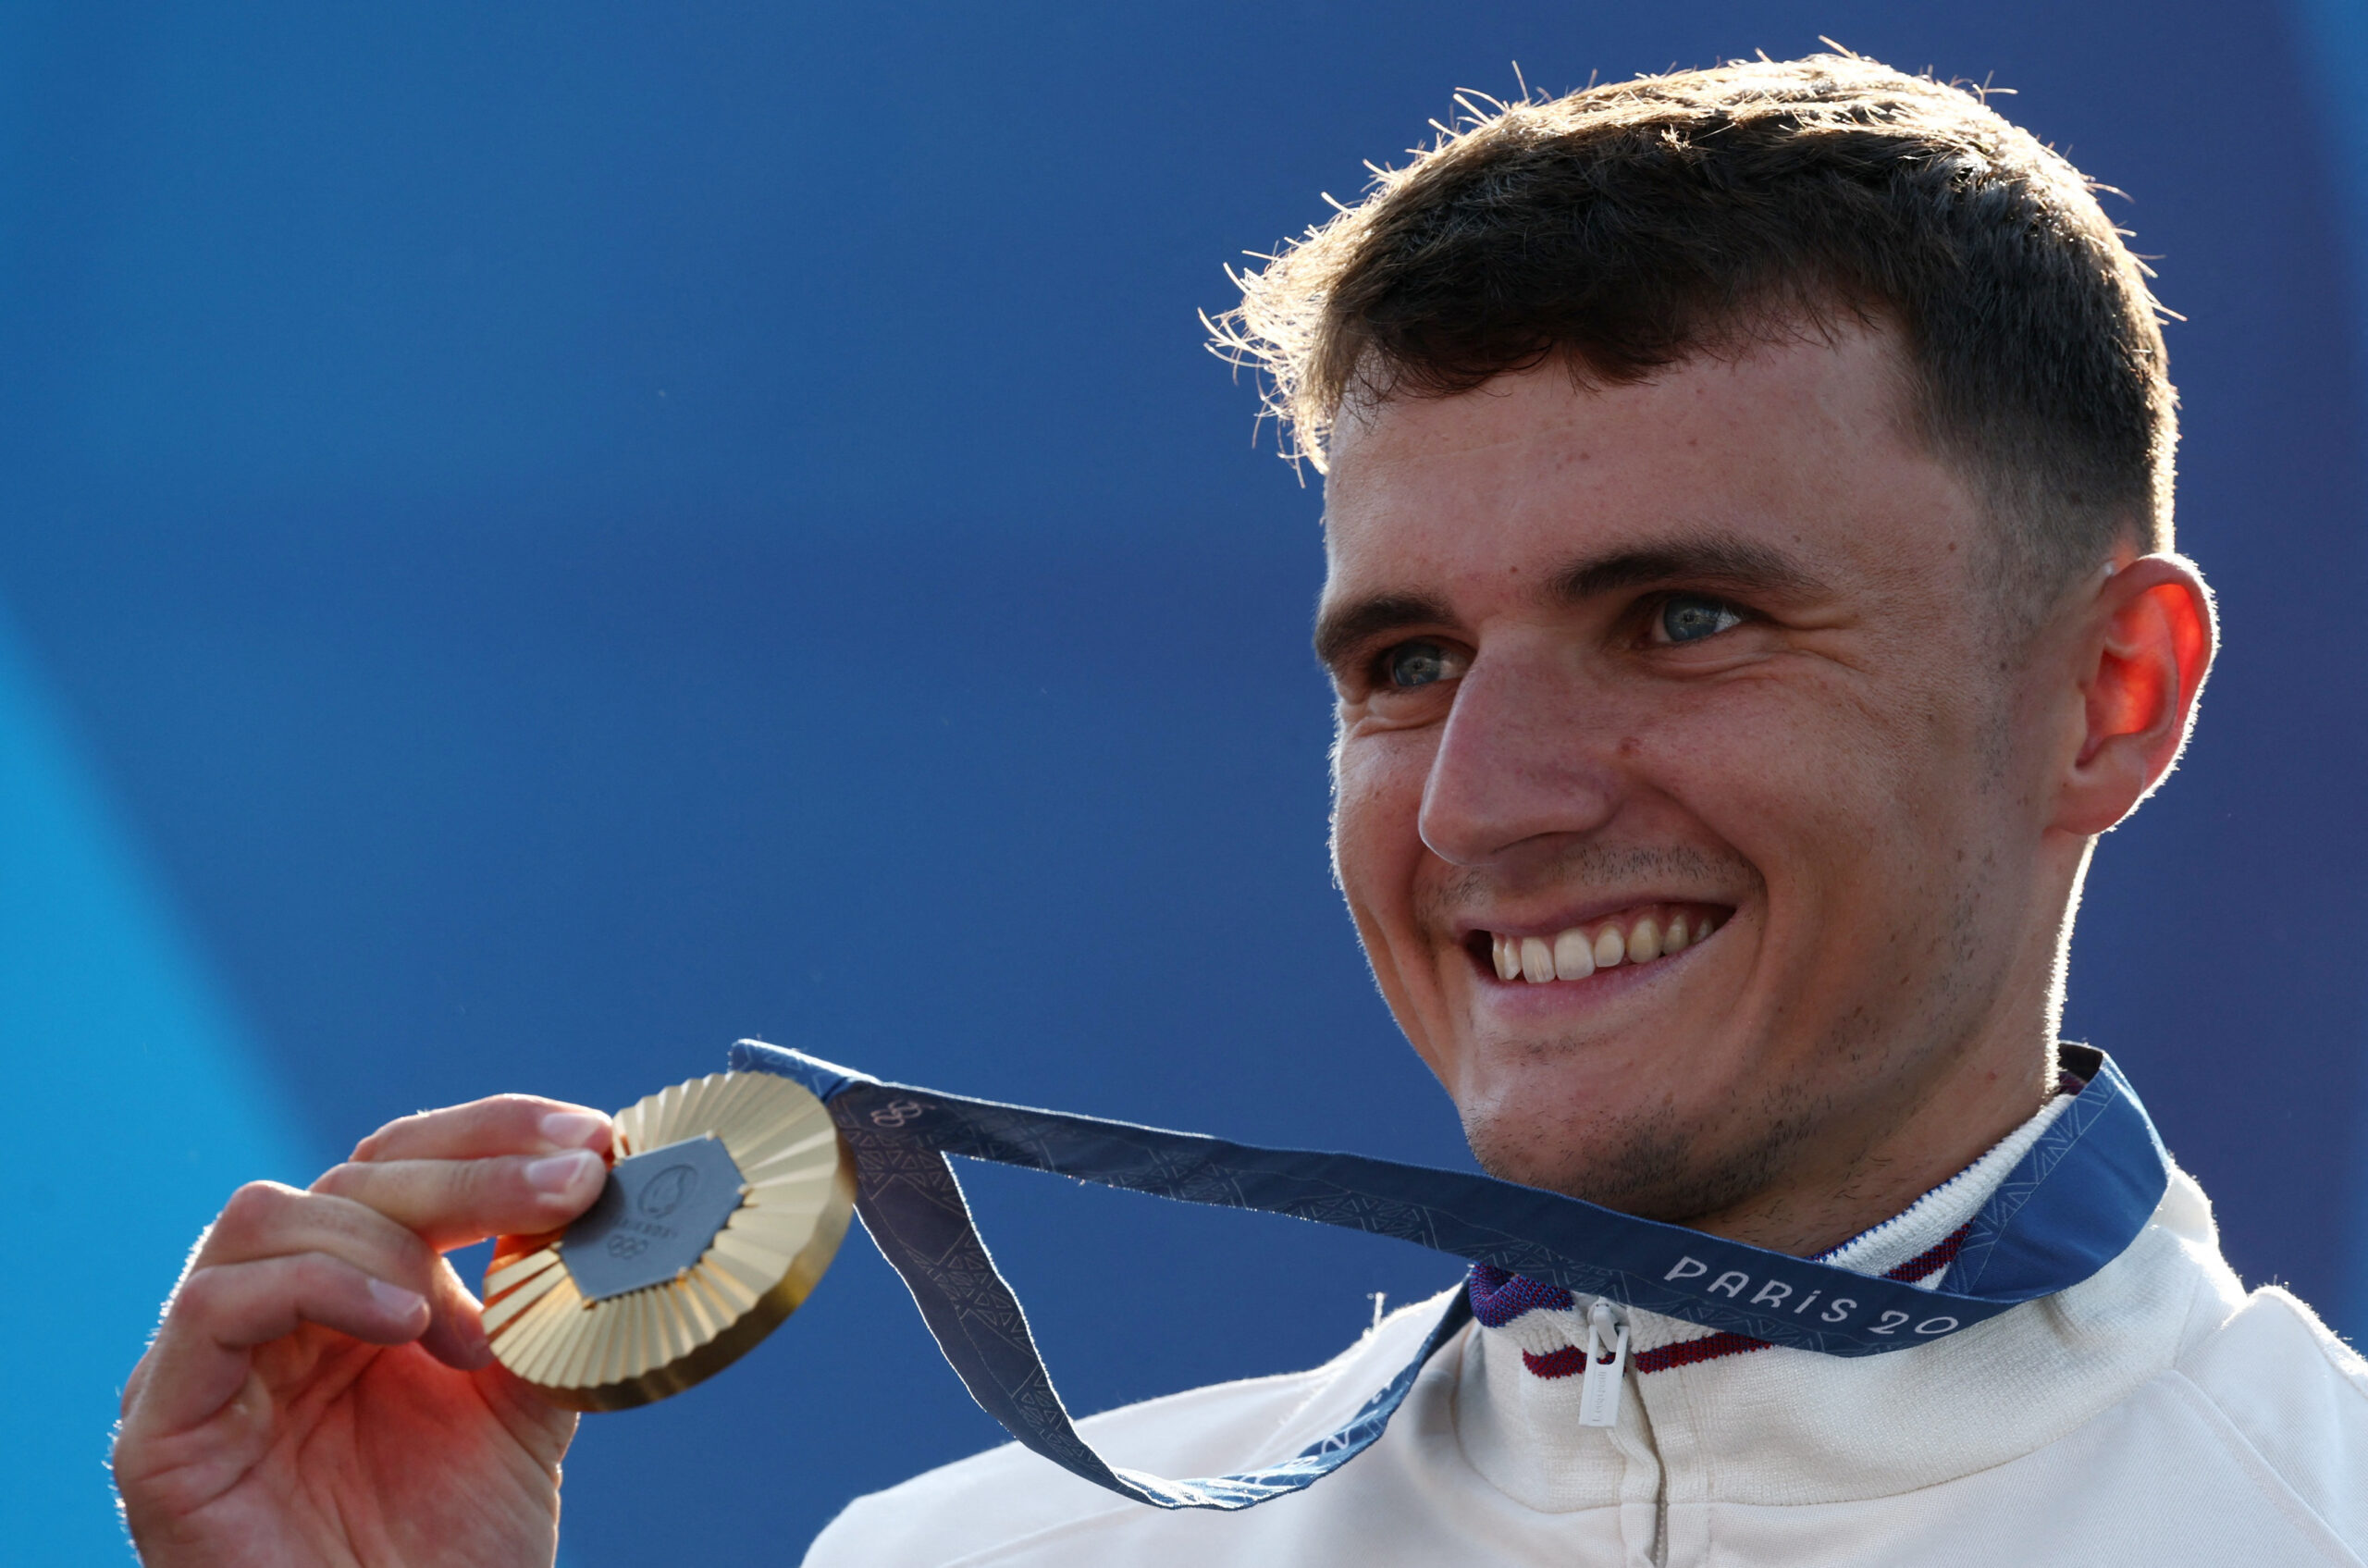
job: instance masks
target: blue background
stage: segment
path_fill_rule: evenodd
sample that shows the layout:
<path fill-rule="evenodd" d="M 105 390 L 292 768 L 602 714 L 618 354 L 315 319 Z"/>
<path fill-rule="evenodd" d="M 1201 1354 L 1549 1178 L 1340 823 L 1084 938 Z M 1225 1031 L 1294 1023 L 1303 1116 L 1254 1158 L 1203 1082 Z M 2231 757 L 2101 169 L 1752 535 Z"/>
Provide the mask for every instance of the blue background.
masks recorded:
<path fill-rule="evenodd" d="M 1202 351 L 1193 311 L 1227 302 L 1221 265 L 1314 220 L 1449 111 L 1451 88 L 1550 87 L 1835 37 L 1886 60 L 2018 89 L 2004 109 L 2133 198 L 2112 208 L 2158 261 L 2187 419 L 2179 536 L 2220 586 L 2228 648 L 2183 776 L 2102 848 L 2076 952 L 2072 1027 L 2119 1055 L 2218 1204 L 2233 1262 L 2368 1331 L 2368 826 L 2356 799 L 2368 713 L 2361 341 L 2368 223 L 2368 24 L 2355 4 L 1886 4 L 1067 6 L 42 4 L 0 4 L 0 1013 L 18 1228 L 1 1313 L 0 1521 L 25 1562 L 123 1562 L 102 1465 L 115 1396 L 191 1238 L 241 1177 L 302 1179 L 388 1117 L 510 1087 L 620 1105 L 757 1034 L 918 1082 L 1266 1140 L 1462 1163 L 1454 1119 L 1375 1002 L 1324 864 L 1326 692 L 1305 651 L 1321 496 L 1252 443 L 1252 396 Z M 568 1465 L 569 1562 L 789 1561 L 845 1499 L 993 1442 L 877 1254 L 857 1241 L 805 1314 L 733 1375 L 651 1410 L 590 1420 Z M 1440 1288 L 1454 1269 L 1410 1248 L 983 1172 L 974 1190 L 1076 1408 L 1323 1360 L 1390 1300 Z"/>

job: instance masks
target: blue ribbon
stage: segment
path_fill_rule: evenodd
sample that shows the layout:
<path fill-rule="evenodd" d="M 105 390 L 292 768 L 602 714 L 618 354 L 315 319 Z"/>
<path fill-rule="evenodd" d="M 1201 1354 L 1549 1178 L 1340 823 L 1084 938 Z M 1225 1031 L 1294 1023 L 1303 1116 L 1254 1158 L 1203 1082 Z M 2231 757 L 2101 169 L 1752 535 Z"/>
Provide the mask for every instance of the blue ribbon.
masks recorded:
<path fill-rule="evenodd" d="M 1777 1344 L 1845 1357 L 1882 1353 L 1933 1340 L 2084 1280 L 2124 1250 L 2153 1213 L 2167 1184 L 2168 1159 L 2141 1105 L 2110 1057 L 2084 1046 L 2062 1046 L 2064 1067 L 2088 1080 L 1972 1221 L 1943 1290 L 1924 1290 L 1489 1178 L 1343 1154 L 1271 1149 L 1108 1120 L 976 1100 L 882 1080 L 781 1047 L 746 1040 L 732 1048 L 732 1069 L 768 1071 L 796 1080 L 824 1102 L 857 1161 L 858 1214 L 885 1257 L 906 1281 L 940 1348 L 978 1402 L 1026 1446 L 1089 1480 L 1156 1507 L 1241 1509 L 1306 1487 L 1375 1442 L 1429 1358 L 1471 1315 L 1461 1290 L 1413 1359 L 1345 1426 L 1282 1463 L 1253 1472 L 1178 1481 L 1111 1466 L 1080 1438 L 1056 1394 L 1018 1303 L 979 1237 L 947 1155 L 958 1154 L 1197 1204 L 1263 1211 L 1395 1238 L 1583 1293 Z"/>

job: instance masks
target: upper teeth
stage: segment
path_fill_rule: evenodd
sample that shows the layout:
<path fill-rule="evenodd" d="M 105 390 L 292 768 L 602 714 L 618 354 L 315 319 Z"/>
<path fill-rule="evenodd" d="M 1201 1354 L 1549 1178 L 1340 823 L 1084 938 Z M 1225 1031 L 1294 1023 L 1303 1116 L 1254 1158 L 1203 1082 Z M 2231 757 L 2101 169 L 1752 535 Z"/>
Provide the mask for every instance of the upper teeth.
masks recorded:
<path fill-rule="evenodd" d="M 1499 979 L 1536 983 L 1584 979 L 1597 970 L 1624 963 L 1640 964 L 1678 952 L 1715 932 L 1722 915 L 1698 908 L 1672 910 L 1665 919 L 1651 910 L 1622 919 L 1616 918 L 1595 926 L 1568 928 L 1550 939 L 1491 933 L 1494 964 Z"/>

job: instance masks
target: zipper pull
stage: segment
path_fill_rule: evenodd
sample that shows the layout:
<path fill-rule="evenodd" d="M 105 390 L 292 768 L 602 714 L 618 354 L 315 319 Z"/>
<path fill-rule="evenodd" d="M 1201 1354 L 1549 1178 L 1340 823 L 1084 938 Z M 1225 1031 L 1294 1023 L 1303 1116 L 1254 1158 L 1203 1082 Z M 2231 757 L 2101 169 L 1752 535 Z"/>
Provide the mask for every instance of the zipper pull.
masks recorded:
<path fill-rule="evenodd" d="M 1589 1311 L 1578 1420 L 1582 1426 L 1610 1427 L 1617 1425 L 1622 1386 L 1627 1362 L 1629 1337 L 1628 1327 L 1604 1300 L 1597 1299 Z"/>

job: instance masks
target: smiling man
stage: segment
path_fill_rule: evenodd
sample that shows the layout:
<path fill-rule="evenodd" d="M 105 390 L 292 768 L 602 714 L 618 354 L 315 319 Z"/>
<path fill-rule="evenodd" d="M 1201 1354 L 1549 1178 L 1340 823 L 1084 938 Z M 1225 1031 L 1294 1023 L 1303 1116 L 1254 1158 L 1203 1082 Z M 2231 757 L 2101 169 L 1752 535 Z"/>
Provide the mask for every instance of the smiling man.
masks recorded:
<path fill-rule="evenodd" d="M 1265 369 L 1301 453 L 1325 468 L 1327 567 L 1315 647 L 1337 688 L 1335 868 L 1378 984 L 1492 1174 L 1640 1216 L 1927 1288 L 1951 1289 L 1975 1220 L 2075 1100 L 2097 1058 L 2057 1043 L 2066 952 L 2091 847 L 2169 772 L 2189 729 L 2215 635 L 2207 588 L 2170 543 L 2174 398 L 2145 278 L 2074 168 L 1964 93 L 1844 56 L 1644 79 L 1479 118 L 1251 278 L 1220 347 Z M 1162 1512 L 1119 1502 L 1015 1449 L 985 1455 L 857 1504 L 818 1542 L 809 1564 L 1933 1563 L 2358 1563 L 2368 1550 L 2368 1370 L 2290 1296 L 2243 1290 L 2219 1257 L 2204 1197 L 2176 1170 L 2150 1221 L 2094 1274 L 1975 1327 L 1900 1354 L 1845 1360 L 1587 1298 L 1483 1266 L 1466 1285 L 1477 1322 L 1431 1356 L 1388 1435 L 1334 1476 L 1240 1517 Z M 1437 1309 L 1408 1309 L 1325 1369 L 1156 1401 L 1085 1425 L 1113 1461 L 1176 1475 L 1267 1463 L 1319 1444 L 1421 1344 Z M 1791 1294 L 1735 1273 L 1733 1295 L 1776 1310 Z M 1590 1414 L 1585 1386 L 1609 1366 L 1619 1402 Z"/>
<path fill-rule="evenodd" d="M 1412 1356 L 1412 1391 L 1378 1441 L 1307 1488 L 1235 1514 L 1144 1508 L 1009 1447 L 855 1503 L 813 1547 L 814 1565 L 1019 1565 L 2346 1563 L 2368 1556 L 2368 1369 L 2288 1294 L 2243 1290 L 2219 1256 L 2204 1196 L 2140 1137 L 2118 1157 L 2079 1142 L 2120 1080 L 2096 1053 L 2056 1040 L 2071 924 L 2092 846 L 2171 771 L 2214 651 L 2209 593 L 2170 543 L 2174 400 L 2144 277 L 2073 168 L 1966 93 L 1849 57 L 1658 77 L 1504 109 L 1423 155 L 1246 283 L 1223 344 L 1265 367 L 1302 453 L 1326 469 L 1328 570 L 1315 640 L 1338 692 L 1335 865 L 1379 987 L 1496 1176 L 1828 1266 L 1852 1290 L 1949 1290 L 1899 1353 L 1832 1355 L 1720 1327 L 1717 1308 L 1802 1315 L 1819 1294 L 1681 1255 L 1666 1274 L 1708 1310 L 1666 1316 L 1482 1266 L 1459 1290 L 1474 1319 L 1421 1358 L 1442 1303 L 1405 1310 L 1318 1371 L 1194 1391 L 1084 1424 L 1115 1463 L 1212 1475 L 1321 1452 Z M 250 1188 L 208 1237 L 130 1390 L 117 1473 L 151 1562 L 549 1562 L 567 1421 L 487 1362 L 473 1303 L 431 1249 L 559 1223 L 592 1200 L 607 1129 L 581 1109 L 515 1098 L 407 1118 L 304 1193 Z M 2077 1216 L 2143 1197 L 2111 1253 L 2073 1263 L 2036 1248 L 2054 1283 L 1969 1327 L 1937 1308 L 1974 1290 L 2001 1223 L 2048 1181 Z"/>

